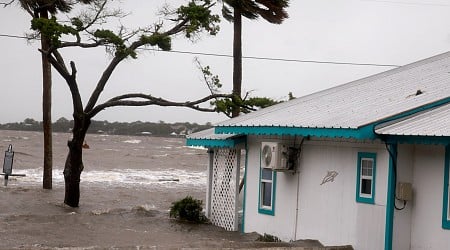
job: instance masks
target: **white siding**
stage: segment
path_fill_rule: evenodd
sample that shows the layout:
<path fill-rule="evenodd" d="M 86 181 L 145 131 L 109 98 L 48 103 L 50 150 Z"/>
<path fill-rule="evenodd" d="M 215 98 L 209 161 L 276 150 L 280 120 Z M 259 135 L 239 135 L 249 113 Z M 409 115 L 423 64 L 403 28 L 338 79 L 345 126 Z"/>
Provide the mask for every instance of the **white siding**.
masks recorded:
<path fill-rule="evenodd" d="M 414 153 L 413 187 L 414 191 L 412 215 L 411 244 L 411 249 L 422 249 L 433 250 L 450 249 L 450 230 L 442 229 L 442 209 L 444 161 L 444 146 L 416 146 Z"/>
<path fill-rule="evenodd" d="M 348 143 L 308 141 L 304 143 L 299 172 L 295 174 L 289 173 L 277 173 L 275 212 L 274 216 L 258 214 L 258 197 L 259 151 L 261 138 L 251 137 L 250 149 L 248 162 L 245 222 L 245 231 L 271 234 L 279 237 L 284 240 L 307 239 L 316 239 L 327 245 L 342 245 L 351 244 L 357 249 L 372 249 L 376 250 L 384 248 L 384 225 L 385 219 L 388 155 L 383 144 Z M 375 204 L 356 203 L 356 173 L 358 152 L 377 152 Z M 320 185 L 329 170 L 339 172 L 334 181 Z M 297 186 L 299 182 L 298 207 L 298 222 L 296 227 L 297 193 Z"/>
<path fill-rule="evenodd" d="M 393 245 L 392 249 L 399 250 L 405 250 L 410 249 L 411 235 L 411 222 L 412 206 L 412 202 L 408 202 L 403 210 L 395 210 L 394 215 L 393 240 Z M 414 151 L 414 146 L 410 145 L 398 145 L 397 175 L 397 182 L 402 182 L 413 183 L 413 167 L 414 161 L 413 157 Z M 398 208 L 403 207 L 403 203 L 397 201 L 396 204 Z"/>
<path fill-rule="evenodd" d="M 295 204 L 296 200 L 295 196 L 296 184 L 296 176 L 291 174 L 277 173 L 276 193 L 275 204 L 275 215 L 273 216 L 258 213 L 259 181 L 260 155 L 260 141 L 254 140 L 249 140 L 248 164 L 246 184 L 245 205 L 245 232 L 257 232 L 262 234 L 265 233 L 277 236 L 283 240 L 289 240 L 293 239 L 293 235 L 295 230 L 294 226 L 295 216 Z M 291 195 L 285 195 L 289 193 Z"/>

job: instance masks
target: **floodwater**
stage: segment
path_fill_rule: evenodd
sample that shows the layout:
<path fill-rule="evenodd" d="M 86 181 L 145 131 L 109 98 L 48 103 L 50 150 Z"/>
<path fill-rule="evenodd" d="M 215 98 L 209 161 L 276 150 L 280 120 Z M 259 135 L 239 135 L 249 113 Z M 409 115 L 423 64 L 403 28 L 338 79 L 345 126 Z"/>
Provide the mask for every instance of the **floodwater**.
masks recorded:
<path fill-rule="evenodd" d="M 13 174 L 25 174 L 25 177 L 11 177 L 6 187 L 0 181 L 0 249 L 154 249 L 255 247 L 255 235 L 236 232 L 227 232 L 211 225 L 197 225 L 179 222 L 169 218 L 168 213 L 171 203 L 188 195 L 204 201 L 206 190 L 206 170 L 208 161 L 206 150 L 186 147 L 184 139 L 141 136 L 87 135 L 86 141 L 90 148 L 83 151 L 85 168 L 81 176 L 81 195 L 79 208 L 71 208 L 63 205 L 64 193 L 63 168 L 67 151 L 67 144 L 70 134 L 56 133 L 53 137 L 53 190 L 42 190 L 43 136 L 42 132 L 4 131 L 0 130 L 0 150 L 6 151 L 10 143 L 15 151 L 13 170 Z"/>

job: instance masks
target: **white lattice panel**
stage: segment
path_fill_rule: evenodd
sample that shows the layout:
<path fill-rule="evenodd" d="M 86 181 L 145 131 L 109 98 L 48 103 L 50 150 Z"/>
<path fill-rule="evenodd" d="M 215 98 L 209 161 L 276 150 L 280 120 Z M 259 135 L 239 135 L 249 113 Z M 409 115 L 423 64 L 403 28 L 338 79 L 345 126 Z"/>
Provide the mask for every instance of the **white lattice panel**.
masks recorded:
<path fill-rule="evenodd" d="M 240 151 L 236 149 L 215 149 L 214 154 L 212 177 L 210 220 L 213 224 L 224 228 L 230 231 L 235 231 L 238 229 L 237 210 L 237 205 L 239 178 L 239 163 Z"/>

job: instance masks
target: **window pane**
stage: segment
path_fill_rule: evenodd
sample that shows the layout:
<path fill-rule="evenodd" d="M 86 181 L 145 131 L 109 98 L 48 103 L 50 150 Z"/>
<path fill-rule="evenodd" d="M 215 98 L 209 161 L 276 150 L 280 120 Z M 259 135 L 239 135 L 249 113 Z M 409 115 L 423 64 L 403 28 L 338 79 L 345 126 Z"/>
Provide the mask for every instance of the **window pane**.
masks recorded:
<path fill-rule="evenodd" d="M 272 171 L 271 169 L 263 168 L 262 169 L 262 176 L 261 178 L 265 180 L 272 180 Z"/>
<path fill-rule="evenodd" d="M 372 176 L 373 166 L 373 160 L 369 159 L 362 159 L 361 161 L 362 171 L 361 169 L 361 174 L 364 176 Z"/>
<path fill-rule="evenodd" d="M 362 179 L 361 182 L 361 192 L 362 194 L 366 194 L 370 195 L 372 192 L 371 193 L 372 180 L 368 179 Z"/>
<path fill-rule="evenodd" d="M 262 205 L 270 207 L 271 205 L 272 187 L 272 183 L 263 182 L 261 183 L 262 187 Z"/>

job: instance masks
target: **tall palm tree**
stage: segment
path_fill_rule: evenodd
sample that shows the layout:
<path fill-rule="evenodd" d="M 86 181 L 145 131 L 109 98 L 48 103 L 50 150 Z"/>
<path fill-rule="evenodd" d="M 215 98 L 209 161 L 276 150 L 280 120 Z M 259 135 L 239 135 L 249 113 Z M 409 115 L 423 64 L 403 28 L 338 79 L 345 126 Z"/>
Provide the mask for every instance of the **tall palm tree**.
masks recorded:
<path fill-rule="evenodd" d="M 251 20 L 254 20 L 260 17 L 273 24 L 281 24 L 288 16 L 288 15 L 285 9 L 289 6 L 289 0 L 222 0 L 223 4 L 222 13 L 225 19 L 234 23 L 233 55 L 233 93 L 236 99 L 241 97 L 242 75 L 242 16 Z M 238 116 L 240 111 L 240 107 L 234 107 L 232 113 L 232 117 Z"/>
<path fill-rule="evenodd" d="M 52 84 L 51 73 L 51 65 L 48 60 L 46 54 L 42 53 L 42 65 L 43 97 L 42 103 L 43 115 L 43 125 L 44 141 L 43 184 L 43 189 L 52 189 L 52 130 L 51 107 L 51 88 Z M 48 19 L 50 14 L 54 15 L 58 12 L 68 12 L 72 9 L 72 5 L 76 3 L 76 1 L 53 0 L 19 0 L 21 7 L 30 14 L 32 18 L 39 18 Z M 42 34 L 41 35 L 41 51 L 48 51 L 51 45 L 49 39 Z M 83 0 L 78 2 L 87 4 L 93 2 L 93 0 Z"/>

